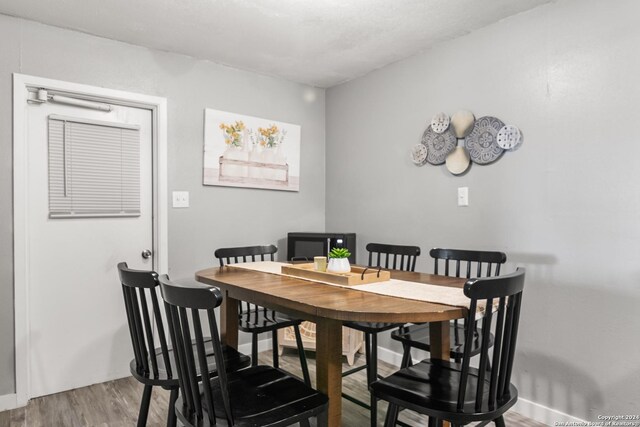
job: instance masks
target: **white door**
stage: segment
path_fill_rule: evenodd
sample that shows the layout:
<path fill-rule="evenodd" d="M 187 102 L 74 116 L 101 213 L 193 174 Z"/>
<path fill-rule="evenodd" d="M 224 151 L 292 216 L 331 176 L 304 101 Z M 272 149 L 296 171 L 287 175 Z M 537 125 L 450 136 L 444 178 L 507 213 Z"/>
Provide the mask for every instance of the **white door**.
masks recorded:
<path fill-rule="evenodd" d="M 125 261 L 134 269 L 153 269 L 153 257 L 143 259 L 141 252 L 153 249 L 152 188 L 152 112 L 148 110 L 114 105 L 111 113 L 49 102 L 27 107 L 27 142 L 28 170 L 27 175 L 28 237 L 28 298 L 29 360 L 29 397 L 41 396 L 126 376 L 132 352 L 121 288 L 116 267 L 118 262 Z M 51 114 L 84 119 L 140 125 L 140 217 L 49 218 L 48 133 L 48 118 Z"/>

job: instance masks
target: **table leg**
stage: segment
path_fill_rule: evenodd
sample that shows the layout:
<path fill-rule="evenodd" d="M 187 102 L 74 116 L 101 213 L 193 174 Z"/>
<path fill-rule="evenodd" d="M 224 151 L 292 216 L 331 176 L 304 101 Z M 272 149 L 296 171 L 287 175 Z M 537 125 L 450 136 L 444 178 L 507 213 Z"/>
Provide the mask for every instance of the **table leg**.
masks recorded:
<path fill-rule="evenodd" d="M 450 356 L 450 325 L 449 321 L 444 321 L 442 322 L 430 322 L 429 326 L 430 334 L 430 342 L 431 346 L 430 351 L 431 359 L 449 360 Z M 441 425 L 444 427 L 449 427 L 450 423 L 446 421 Z"/>
<path fill-rule="evenodd" d="M 238 348 L 238 300 L 229 297 L 226 295 L 221 305 L 220 318 L 220 323 L 221 339 L 222 343 L 227 345 L 236 349 Z"/>
<path fill-rule="evenodd" d="M 435 359 L 445 360 L 449 360 L 450 356 L 450 328 L 449 321 L 445 321 L 441 322 L 432 322 L 429 324 L 431 348 L 430 353 L 431 357 Z"/>
<path fill-rule="evenodd" d="M 328 421 L 328 426 L 332 427 L 341 425 L 342 387 L 341 361 L 342 349 L 342 325 L 340 321 L 329 319 L 319 319 L 316 328 L 316 367 L 317 389 L 326 394 L 329 398 Z"/>

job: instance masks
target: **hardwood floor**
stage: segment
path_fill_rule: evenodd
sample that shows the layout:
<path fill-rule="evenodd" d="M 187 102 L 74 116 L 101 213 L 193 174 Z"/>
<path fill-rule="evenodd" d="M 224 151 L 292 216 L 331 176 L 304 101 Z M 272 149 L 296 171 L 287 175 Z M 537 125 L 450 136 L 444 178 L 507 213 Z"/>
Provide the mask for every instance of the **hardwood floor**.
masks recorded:
<path fill-rule="evenodd" d="M 26 407 L 0 413 L 0 427 L 128 427 L 136 424 L 140 400 L 142 393 L 142 386 L 131 377 L 108 382 L 43 397 L 32 399 Z M 154 388 L 148 421 L 148 427 L 165 426 L 169 393 L 159 388 Z M 368 426 L 369 411 L 343 399 L 343 426 L 348 427 Z M 343 391 L 361 400 L 368 401 L 368 394 L 365 382 L 364 370 L 343 379 Z M 540 427 L 545 426 L 510 410 L 505 416 L 506 426 L 531 427 Z M 281 359 L 281 367 L 301 377 L 297 353 L 289 349 Z M 403 411 L 399 419 L 410 425 L 427 426 L 427 418 L 408 411 Z M 379 370 L 382 375 L 392 373 L 396 368 L 380 361 Z M 315 362 L 313 353 L 308 353 L 309 368 L 315 384 Z M 386 411 L 386 404 L 382 401 L 379 405 L 378 423 L 382 425 Z M 260 354 L 260 363 L 271 364 L 271 350 Z M 365 361 L 363 355 L 358 355 L 356 364 L 361 364 Z M 343 369 L 348 367 L 345 361 Z"/>

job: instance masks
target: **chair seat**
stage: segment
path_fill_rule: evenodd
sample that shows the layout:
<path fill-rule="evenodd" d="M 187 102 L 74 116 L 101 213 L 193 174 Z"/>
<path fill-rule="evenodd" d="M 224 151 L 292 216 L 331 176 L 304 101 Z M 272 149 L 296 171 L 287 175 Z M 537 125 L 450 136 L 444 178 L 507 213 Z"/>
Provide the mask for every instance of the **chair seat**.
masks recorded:
<path fill-rule="evenodd" d="M 294 319 L 284 314 L 267 309 L 257 309 L 259 310 L 254 310 L 242 312 L 239 315 L 239 330 L 244 332 L 259 333 L 271 331 L 291 326 L 298 325 L 302 322 L 300 319 Z"/>
<path fill-rule="evenodd" d="M 382 332 L 402 326 L 404 324 L 393 323 L 371 322 L 345 322 L 344 326 L 361 331 L 367 333 L 378 333 Z"/>
<path fill-rule="evenodd" d="M 391 333 L 391 338 L 409 346 L 426 351 L 430 351 L 430 334 L 429 323 L 419 324 L 406 325 Z M 450 357 L 453 359 L 459 359 L 463 358 L 465 339 L 464 325 L 460 324 L 450 323 Z M 471 356 L 475 356 L 479 353 L 482 340 L 482 331 L 479 327 L 473 338 L 471 350 Z M 494 339 L 494 335 L 490 333 L 489 342 L 489 346 L 493 346 Z"/>
<path fill-rule="evenodd" d="M 462 364 L 434 359 L 427 359 L 417 364 L 403 369 L 387 377 L 372 383 L 371 389 L 375 396 L 389 401 L 400 406 L 440 419 L 469 422 L 487 419 L 495 419 L 508 410 L 517 401 L 517 390 L 513 385 L 509 384 L 509 392 L 505 394 L 502 400 L 497 402 L 494 408 L 489 408 L 488 400 L 489 390 L 489 379 L 485 378 L 483 389 L 483 399 L 480 411 L 476 411 L 475 404 L 479 370 L 470 367 L 469 376 L 467 382 L 464 406 L 461 411 L 457 410 L 458 389 L 460 382 Z"/>
<path fill-rule="evenodd" d="M 228 387 L 233 416 L 236 426 L 256 426 L 289 425 L 319 414 L 326 409 L 328 401 L 327 396 L 309 387 L 281 370 L 268 366 L 257 366 L 228 374 Z M 218 377 L 211 380 L 216 421 L 220 425 L 227 425 L 225 421 L 224 407 Z M 207 419 L 198 424 L 189 414 L 184 414 L 182 396 L 176 402 L 176 411 L 179 419 L 189 425 L 209 425 Z M 206 405 L 207 400 L 201 390 L 201 397 L 203 404 L 203 414 L 210 417 L 209 409 Z"/>
<path fill-rule="evenodd" d="M 144 384 L 155 385 L 161 386 L 165 388 L 173 388 L 178 386 L 178 374 L 173 350 L 168 350 L 168 356 L 172 375 L 168 375 L 166 364 L 162 354 L 161 348 L 156 348 L 157 371 L 157 375 L 153 374 L 152 363 L 150 358 L 147 363 L 151 372 L 145 372 L 141 369 L 137 369 L 135 358 L 130 362 L 130 370 L 133 376 L 140 382 Z M 230 372 L 249 367 L 251 358 L 239 352 L 233 348 L 222 344 L 222 350 L 226 365 L 226 370 Z M 209 370 L 213 375 L 217 375 L 216 365 L 213 354 L 213 345 L 211 340 L 205 340 L 205 348 Z M 196 366 L 197 375 L 200 376 L 200 367 Z M 195 351 L 195 339 L 192 343 L 194 353 Z"/>

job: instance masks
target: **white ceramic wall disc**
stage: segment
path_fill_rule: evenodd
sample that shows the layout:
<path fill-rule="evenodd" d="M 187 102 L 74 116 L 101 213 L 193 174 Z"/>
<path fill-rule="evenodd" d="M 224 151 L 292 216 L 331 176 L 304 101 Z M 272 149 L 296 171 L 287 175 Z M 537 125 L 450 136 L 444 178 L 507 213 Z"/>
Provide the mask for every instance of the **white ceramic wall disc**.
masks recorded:
<path fill-rule="evenodd" d="M 464 110 L 460 110 L 454 114 L 451 118 L 451 125 L 454 131 L 457 138 L 463 138 L 467 136 L 471 131 L 473 127 L 475 119 L 474 115 L 470 111 Z"/>
<path fill-rule="evenodd" d="M 427 156 L 428 150 L 425 145 L 420 143 L 413 146 L 410 152 L 410 157 L 413 162 L 417 165 L 422 165 L 426 163 Z"/>
<path fill-rule="evenodd" d="M 496 136 L 496 141 L 498 145 L 502 148 L 506 150 L 512 150 L 522 143 L 522 138 L 520 130 L 516 126 L 510 125 L 504 125 L 498 132 Z"/>
<path fill-rule="evenodd" d="M 449 116 L 442 112 L 440 112 L 433 117 L 431 123 L 431 127 L 434 132 L 440 134 L 447 130 L 450 124 L 450 120 Z"/>
<path fill-rule="evenodd" d="M 468 152 L 465 147 L 459 146 L 447 156 L 446 161 L 446 166 L 449 172 L 455 175 L 459 175 L 465 172 L 469 168 L 470 164 L 470 157 Z"/>

